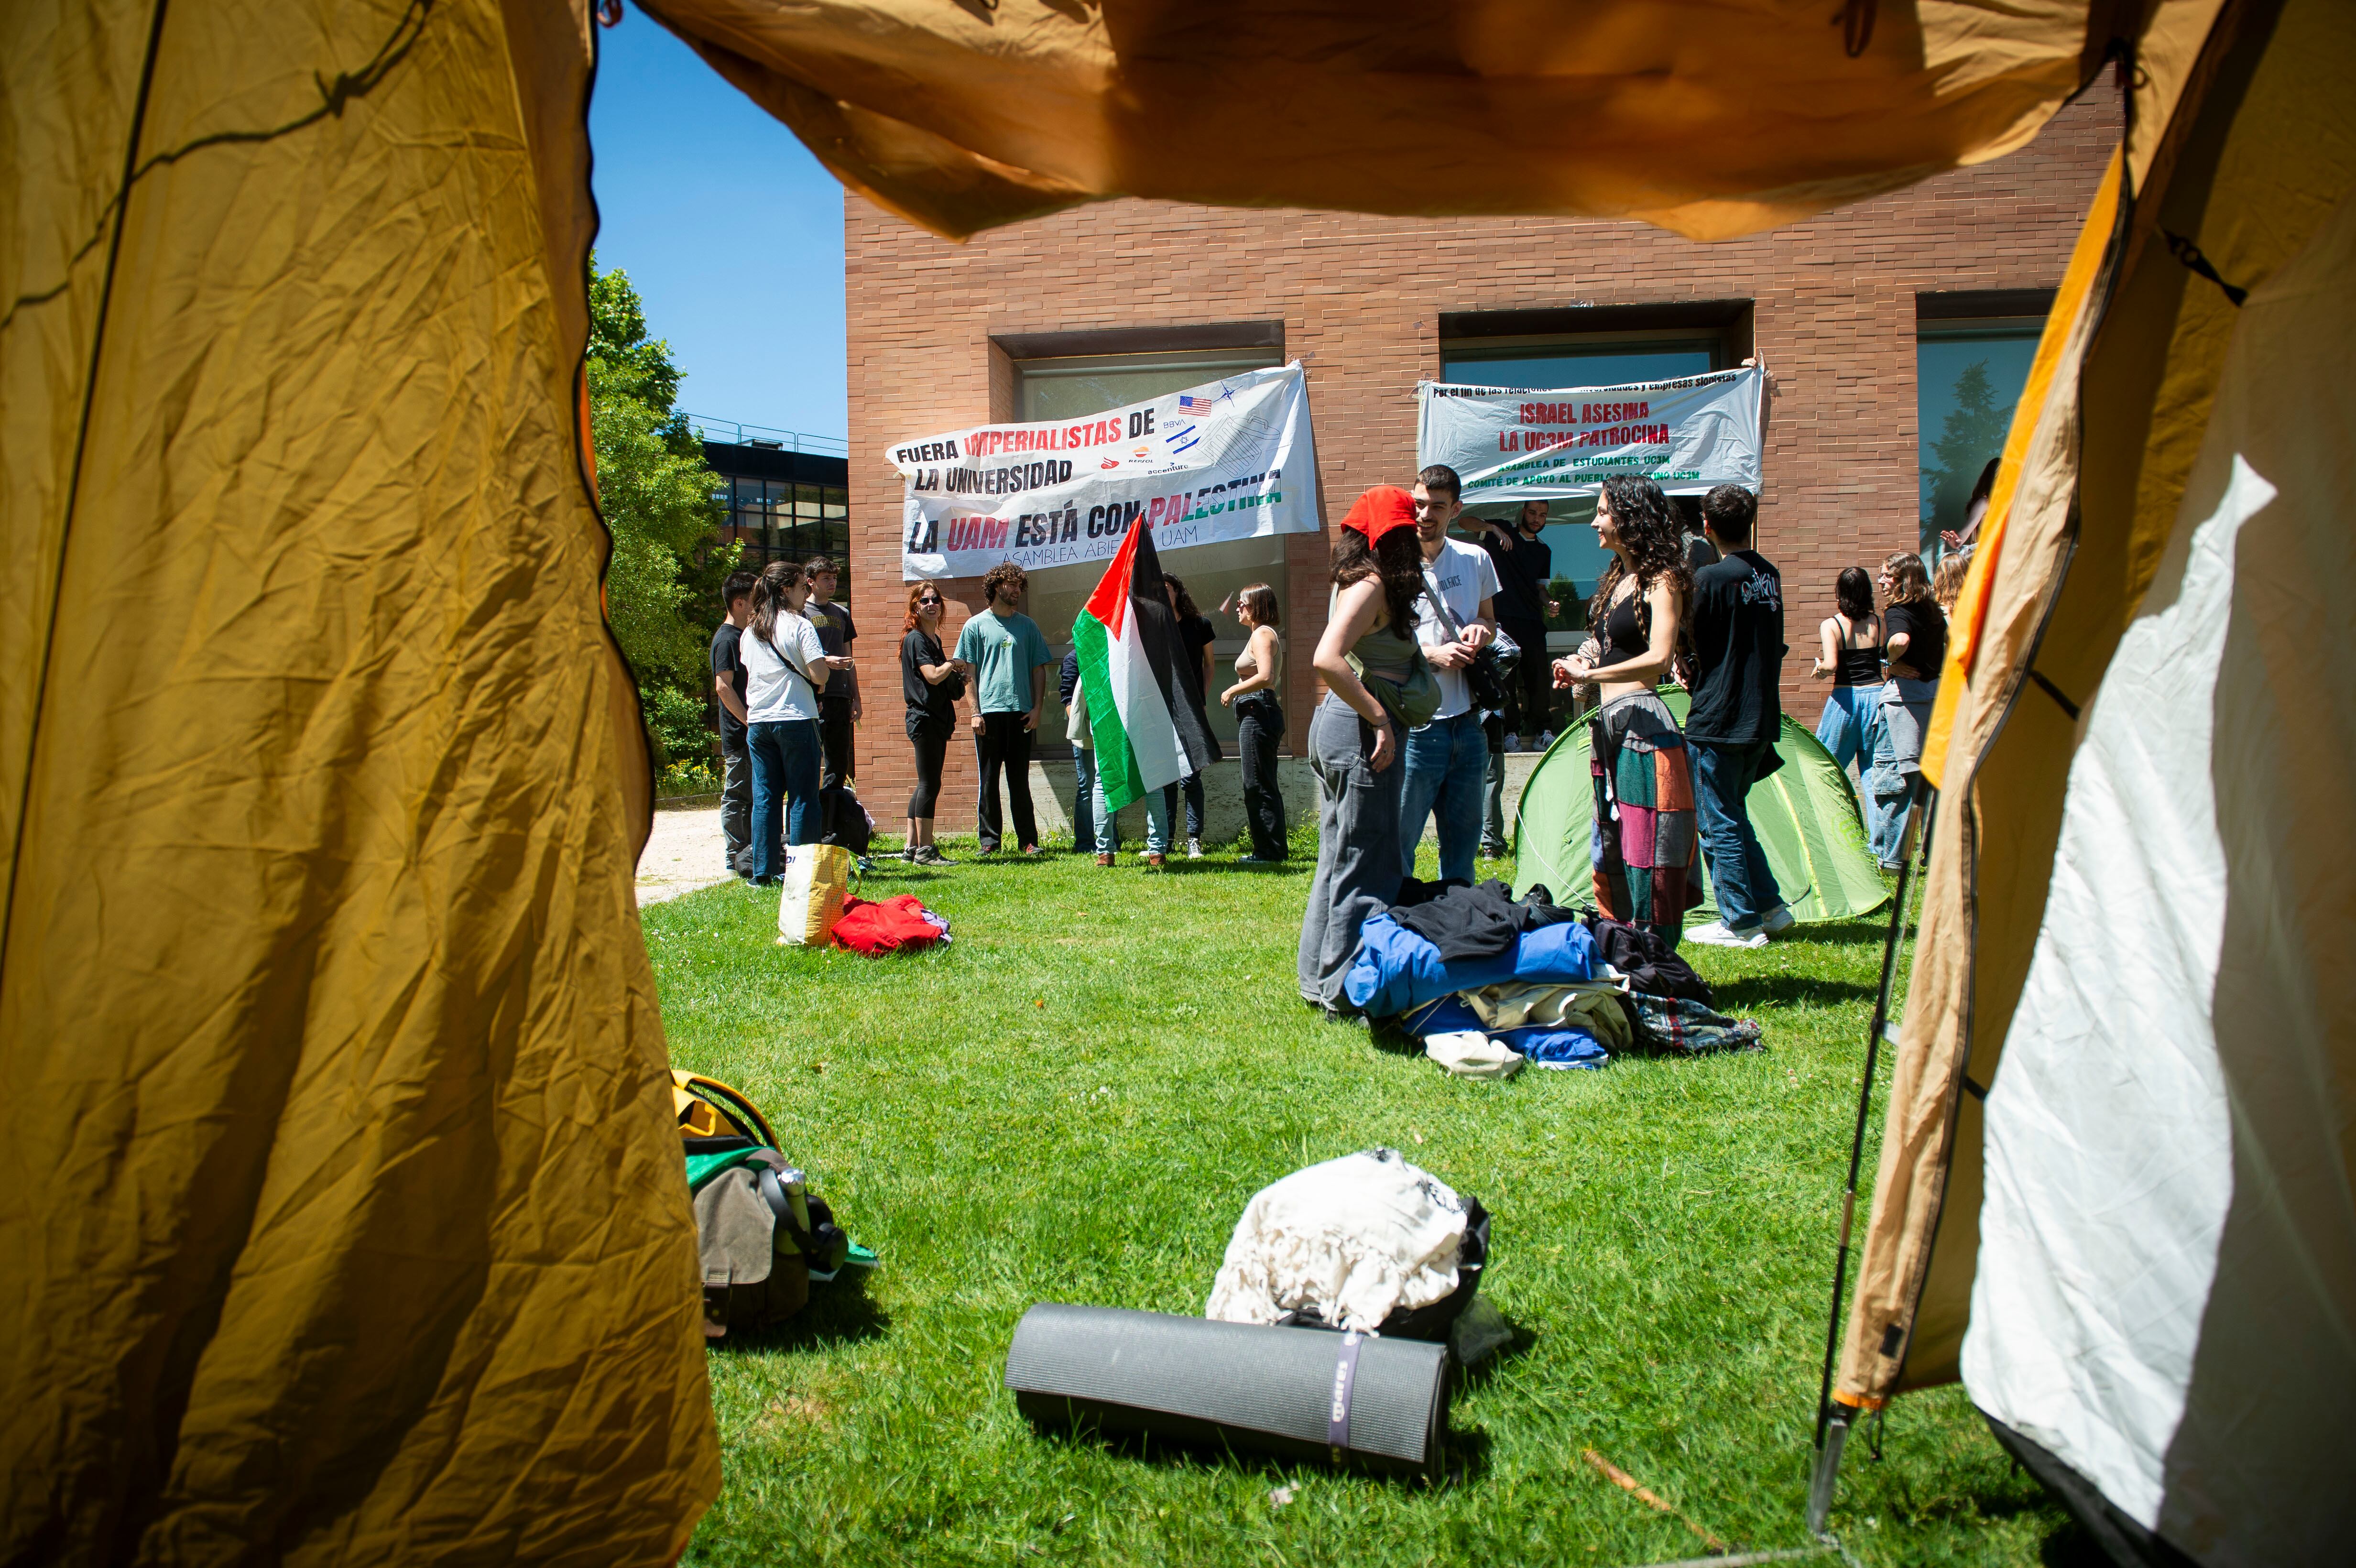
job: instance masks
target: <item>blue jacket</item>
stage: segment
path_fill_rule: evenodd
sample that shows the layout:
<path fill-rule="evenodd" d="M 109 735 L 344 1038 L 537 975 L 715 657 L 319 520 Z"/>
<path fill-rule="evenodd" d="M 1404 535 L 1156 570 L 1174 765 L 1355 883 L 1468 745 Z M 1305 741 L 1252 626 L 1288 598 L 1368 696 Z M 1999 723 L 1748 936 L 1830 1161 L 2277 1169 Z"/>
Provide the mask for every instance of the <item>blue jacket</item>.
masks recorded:
<path fill-rule="evenodd" d="M 1515 952 L 1445 964 L 1433 944 L 1400 927 L 1386 913 L 1367 920 L 1362 929 L 1362 942 L 1344 980 L 1344 991 L 1351 1003 L 1373 1017 L 1390 1017 L 1451 993 L 1516 980 L 1562 983 L 1594 978 L 1594 943 L 1583 925 L 1571 920 L 1521 933 Z"/>

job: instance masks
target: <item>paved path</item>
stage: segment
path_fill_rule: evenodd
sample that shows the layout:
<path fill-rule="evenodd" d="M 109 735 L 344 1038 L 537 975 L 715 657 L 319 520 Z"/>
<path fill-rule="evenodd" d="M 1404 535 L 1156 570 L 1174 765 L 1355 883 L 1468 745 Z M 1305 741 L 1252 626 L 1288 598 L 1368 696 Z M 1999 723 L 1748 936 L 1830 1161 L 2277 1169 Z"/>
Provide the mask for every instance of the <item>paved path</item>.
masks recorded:
<path fill-rule="evenodd" d="M 692 810 L 659 810 L 654 813 L 652 833 L 638 863 L 637 883 L 637 902 L 641 907 L 728 880 L 723 867 L 723 852 L 719 807 Z"/>

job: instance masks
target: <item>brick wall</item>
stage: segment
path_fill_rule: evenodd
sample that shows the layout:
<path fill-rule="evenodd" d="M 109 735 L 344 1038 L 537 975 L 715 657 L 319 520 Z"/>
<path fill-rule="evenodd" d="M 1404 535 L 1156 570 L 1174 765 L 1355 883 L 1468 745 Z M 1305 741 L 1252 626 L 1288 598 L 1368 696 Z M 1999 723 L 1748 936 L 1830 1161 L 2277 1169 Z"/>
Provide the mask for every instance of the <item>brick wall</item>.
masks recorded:
<path fill-rule="evenodd" d="M 1781 567 L 1788 592 L 1785 706 L 1813 726 L 1824 692 L 1805 673 L 1837 571 L 1915 544 L 1919 509 L 1915 336 L 1918 292 L 2051 288 L 2059 283 L 2081 219 L 2119 131 L 2116 100 L 2098 90 L 2012 157 L 1747 240 L 1704 246 L 1640 224 L 1547 219 L 1399 219 L 1327 212 L 1232 210 L 1128 200 L 1081 208 L 951 244 L 921 233 L 851 195 L 845 197 L 852 560 L 870 707 L 859 738 L 860 792 L 879 821 L 894 827 L 914 778 L 896 691 L 900 481 L 880 453 L 894 440 L 1010 416 L 1012 376 L 991 335 L 1282 319 L 1287 356 L 1306 362 L 1329 527 L 1365 485 L 1413 481 L 1416 380 L 1440 375 L 1440 313 L 1750 299 L 1755 350 L 1771 372 L 1758 547 Z M 1324 536 L 1289 539 L 1287 709 L 1299 749 L 1313 696 L 1308 654 L 1324 614 Z M 972 828 L 974 752 L 962 741 L 952 745 L 938 822 L 943 832 Z M 978 581 L 949 582 L 950 636 L 981 601 Z M 1041 726 L 1061 746 L 1061 719 Z"/>

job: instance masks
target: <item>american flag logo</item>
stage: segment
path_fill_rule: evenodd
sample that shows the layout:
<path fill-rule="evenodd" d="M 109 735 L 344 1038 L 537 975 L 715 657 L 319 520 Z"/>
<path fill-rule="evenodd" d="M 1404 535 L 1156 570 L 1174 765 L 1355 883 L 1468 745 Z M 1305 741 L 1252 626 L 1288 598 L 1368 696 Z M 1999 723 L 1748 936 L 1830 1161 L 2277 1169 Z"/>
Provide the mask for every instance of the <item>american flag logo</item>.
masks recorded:
<path fill-rule="evenodd" d="M 1200 418 L 1208 416 L 1218 400 L 1212 398 L 1199 397 L 1189 394 L 1181 394 L 1178 399 L 1178 405 L 1181 414 Z"/>

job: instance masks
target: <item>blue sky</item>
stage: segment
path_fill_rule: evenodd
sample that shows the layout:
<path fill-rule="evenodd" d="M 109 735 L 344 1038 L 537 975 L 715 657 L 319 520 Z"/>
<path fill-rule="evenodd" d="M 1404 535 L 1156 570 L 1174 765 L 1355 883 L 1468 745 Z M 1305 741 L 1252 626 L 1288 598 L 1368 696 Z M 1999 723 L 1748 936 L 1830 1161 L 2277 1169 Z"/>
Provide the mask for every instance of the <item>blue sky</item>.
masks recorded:
<path fill-rule="evenodd" d="M 616 28 L 600 30 L 601 54 L 590 119 L 601 229 L 595 243 L 600 267 L 625 270 L 644 300 L 651 336 L 668 339 L 685 375 L 680 405 L 696 414 L 839 438 L 847 432 L 841 188 L 787 130 L 715 74 L 669 32 L 633 7 Z"/>

